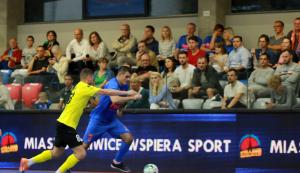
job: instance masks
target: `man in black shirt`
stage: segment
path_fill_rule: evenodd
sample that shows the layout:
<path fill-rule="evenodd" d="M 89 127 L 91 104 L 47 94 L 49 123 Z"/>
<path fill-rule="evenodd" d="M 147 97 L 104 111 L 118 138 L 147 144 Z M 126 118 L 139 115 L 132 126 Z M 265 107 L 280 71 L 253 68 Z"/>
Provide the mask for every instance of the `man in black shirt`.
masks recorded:
<path fill-rule="evenodd" d="M 145 89 L 149 89 L 149 81 L 150 73 L 148 72 L 153 71 L 157 72 L 157 68 L 156 67 L 151 65 L 150 62 L 150 56 L 147 54 L 143 54 L 141 58 L 141 65 L 137 68 L 136 73 L 138 74 L 138 78 L 142 81 L 143 81 L 142 83 L 142 87 L 147 88 Z"/>

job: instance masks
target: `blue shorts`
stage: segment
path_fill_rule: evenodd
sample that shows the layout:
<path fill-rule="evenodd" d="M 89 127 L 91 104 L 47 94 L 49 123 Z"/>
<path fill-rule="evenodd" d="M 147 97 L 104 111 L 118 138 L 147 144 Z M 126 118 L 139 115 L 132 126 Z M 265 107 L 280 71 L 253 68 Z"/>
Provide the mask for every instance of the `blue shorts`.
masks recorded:
<path fill-rule="evenodd" d="M 88 144 L 102 137 L 103 134 L 107 132 L 108 133 L 113 137 L 115 138 L 119 138 L 121 134 L 127 133 L 131 132 L 129 130 L 120 120 L 116 119 L 109 123 L 104 123 L 98 120 L 90 119 L 89 123 L 84 135 L 83 139 L 84 143 Z"/>

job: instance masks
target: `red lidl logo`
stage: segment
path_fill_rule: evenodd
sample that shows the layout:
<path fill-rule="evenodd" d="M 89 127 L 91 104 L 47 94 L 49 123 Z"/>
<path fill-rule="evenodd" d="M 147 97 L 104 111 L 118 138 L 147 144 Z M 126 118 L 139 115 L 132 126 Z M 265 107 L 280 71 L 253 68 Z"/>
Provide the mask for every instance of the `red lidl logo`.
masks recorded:
<path fill-rule="evenodd" d="M 243 136 L 241 140 L 240 141 L 240 158 L 258 157 L 262 156 L 261 142 L 260 141 L 258 137 L 253 134 L 249 134 L 244 136 Z"/>
<path fill-rule="evenodd" d="M 6 132 L 2 134 L 1 129 L 0 130 L 0 140 L 1 144 L 0 146 L 2 155 L 3 154 L 15 152 L 19 151 L 18 150 L 17 140 L 16 136 L 12 133 L 10 132 Z"/>

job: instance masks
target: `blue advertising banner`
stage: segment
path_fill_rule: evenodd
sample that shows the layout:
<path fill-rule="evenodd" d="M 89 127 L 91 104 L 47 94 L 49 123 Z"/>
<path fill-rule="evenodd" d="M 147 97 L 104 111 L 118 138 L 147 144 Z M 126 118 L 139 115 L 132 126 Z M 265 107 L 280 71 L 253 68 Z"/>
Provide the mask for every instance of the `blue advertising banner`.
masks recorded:
<path fill-rule="evenodd" d="M 300 172 L 300 150 L 300 117 L 291 114 L 267 113 L 247 113 L 235 114 L 229 113 L 165 114 L 136 113 L 134 114 L 126 114 L 121 120 L 130 130 L 135 138 L 125 159 L 126 164 L 135 172 L 142 172 L 144 165 L 151 163 L 157 164 L 161 172 L 183 173 L 187 172 L 191 173 L 206 172 L 237 172 L 241 173 L 256 172 Z M 0 131 L 1 139 L 0 168 L 16 168 L 21 157 L 31 157 L 47 149 L 53 149 L 56 120 L 59 114 L 48 112 L 27 114 L 19 113 L 0 114 Z M 109 166 L 122 141 L 105 134 L 102 138 L 91 144 L 86 159 L 78 164 L 74 169 L 82 171 L 111 171 Z M 56 170 L 72 151 L 68 150 L 63 158 L 38 165 L 34 165 L 31 169 L 42 170 Z M 82 137 L 90 116 L 84 115 L 77 131 Z"/>

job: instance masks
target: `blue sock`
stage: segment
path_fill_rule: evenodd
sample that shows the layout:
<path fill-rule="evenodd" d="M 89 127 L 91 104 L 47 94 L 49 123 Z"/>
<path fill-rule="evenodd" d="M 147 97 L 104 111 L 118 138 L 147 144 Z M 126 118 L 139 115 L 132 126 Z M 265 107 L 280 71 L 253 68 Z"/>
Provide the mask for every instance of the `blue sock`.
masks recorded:
<path fill-rule="evenodd" d="M 130 147 L 130 145 L 122 141 L 122 142 L 121 146 L 114 159 L 114 160 L 118 162 L 122 162 L 124 156 L 128 151 Z"/>

